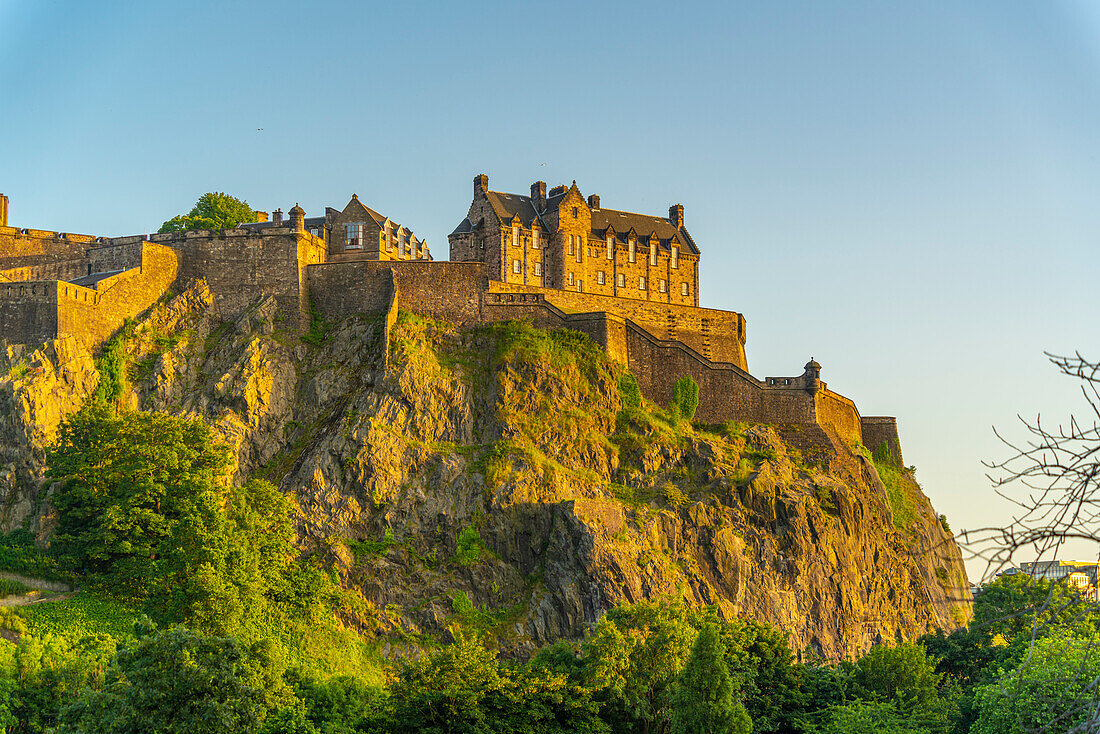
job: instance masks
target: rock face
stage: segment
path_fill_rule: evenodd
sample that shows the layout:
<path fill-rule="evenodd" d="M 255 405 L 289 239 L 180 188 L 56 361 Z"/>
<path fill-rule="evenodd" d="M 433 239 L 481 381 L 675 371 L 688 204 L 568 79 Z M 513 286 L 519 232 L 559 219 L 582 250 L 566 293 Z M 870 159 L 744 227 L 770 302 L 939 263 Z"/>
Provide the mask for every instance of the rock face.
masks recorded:
<path fill-rule="evenodd" d="M 201 282 L 152 312 L 124 336 L 130 382 L 124 400 L 132 407 L 194 414 L 209 420 L 233 451 L 236 482 L 255 472 L 296 496 L 300 507 L 299 540 L 304 551 L 321 551 L 365 601 L 354 623 L 383 633 L 444 633 L 448 626 L 475 624 L 496 634 L 503 646 L 519 655 L 557 638 L 580 638 L 605 610 L 623 602 L 663 598 L 716 607 L 723 616 L 750 616 L 790 632 L 792 648 L 839 658 L 859 654 L 876 641 L 909 639 L 939 626 L 950 630 L 969 619 L 963 568 L 957 547 L 906 470 L 877 466 L 865 452 L 826 435 L 827 457 L 808 463 L 780 437 L 798 428 L 736 425 L 694 427 L 653 406 L 623 408 L 619 368 L 583 337 L 510 324 L 464 330 L 403 313 L 388 338 L 382 321 L 358 315 L 312 331 L 303 340 L 280 325 L 273 302 L 257 303 L 234 323 L 222 323 Z M 24 371 L 18 347 L 8 348 L 9 377 L 0 381 L 0 399 L 9 405 L 0 435 L 8 529 L 30 516 L 43 531 L 42 453 L 61 419 L 91 395 L 100 379 L 89 355 L 56 342 L 28 356 Z"/>

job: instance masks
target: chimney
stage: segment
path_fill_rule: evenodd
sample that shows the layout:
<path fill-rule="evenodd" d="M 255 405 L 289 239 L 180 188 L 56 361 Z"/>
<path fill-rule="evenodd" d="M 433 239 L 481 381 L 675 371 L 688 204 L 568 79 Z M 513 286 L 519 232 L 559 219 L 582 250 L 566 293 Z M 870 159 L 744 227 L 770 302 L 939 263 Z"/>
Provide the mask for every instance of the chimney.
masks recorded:
<path fill-rule="evenodd" d="M 254 211 L 255 221 L 258 222 L 269 222 L 269 216 L 268 212 L 262 211 Z"/>
<path fill-rule="evenodd" d="M 479 174 L 474 179 L 474 193 L 475 198 L 479 192 L 483 194 L 487 192 L 488 184 L 488 176 L 485 174 Z"/>
<path fill-rule="evenodd" d="M 537 181 L 530 186 L 532 204 L 536 204 L 536 209 L 539 213 L 545 210 L 546 194 L 546 183 L 542 181 Z"/>
<path fill-rule="evenodd" d="M 588 198 L 588 205 L 590 209 L 595 210 L 600 210 L 600 199 L 599 195 L 595 194 L 590 194 Z"/>
<path fill-rule="evenodd" d="M 561 195 L 564 195 L 567 189 L 564 185 L 560 185 L 551 189 L 549 196 L 553 197 Z"/>
<path fill-rule="evenodd" d="M 9 201 L 8 196 L 0 193 L 0 226 L 8 226 L 8 215 Z"/>
<path fill-rule="evenodd" d="M 669 207 L 669 221 L 678 229 L 684 227 L 684 207 L 680 203 Z"/>
<path fill-rule="evenodd" d="M 283 213 L 281 209 L 276 209 L 272 215 L 272 222 L 276 225 L 281 225 L 283 221 Z"/>

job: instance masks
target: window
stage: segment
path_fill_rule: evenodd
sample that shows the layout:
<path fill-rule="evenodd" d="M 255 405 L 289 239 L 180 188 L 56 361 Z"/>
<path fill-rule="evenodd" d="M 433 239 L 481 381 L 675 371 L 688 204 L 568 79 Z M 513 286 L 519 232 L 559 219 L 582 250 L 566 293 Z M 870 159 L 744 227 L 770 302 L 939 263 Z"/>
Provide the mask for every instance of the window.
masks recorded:
<path fill-rule="evenodd" d="M 535 276 L 542 276 L 541 265 L 540 261 L 533 264 L 533 271 Z"/>
<path fill-rule="evenodd" d="M 659 282 L 659 293 L 667 293 L 667 281 L 662 278 Z"/>
<path fill-rule="evenodd" d="M 625 274 L 619 273 L 617 277 L 617 285 L 621 288 L 625 288 Z"/>
<path fill-rule="evenodd" d="M 583 241 L 582 237 L 578 235 L 576 238 L 577 249 L 576 252 L 576 262 L 582 262 L 583 250 Z"/>
<path fill-rule="evenodd" d="M 571 270 L 568 274 L 567 281 L 568 285 L 572 286 L 575 285 L 575 278 L 574 274 Z"/>
<path fill-rule="evenodd" d="M 514 225 L 512 228 L 512 244 L 519 247 L 520 243 L 519 227 Z"/>
<path fill-rule="evenodd" d="M 578 208 L 573 206 L 572 211 L 572 217 L 577 219 L 578 215 Z"/>
<path fill-rule="evenodd" d="M 632 263 L 636 262 L 636 241 L 632 238 L 629 243 L 628 261 Z"/>
<path fill-rule="evenodd" d="M 650 242 L 650 250 L 649 257 L 651 266 L 657 266 L 657 244 L 654 242 Z"/>
<path fill-rule="evenodd" d="M 315 236 L 319 236 L 319 230 L 316 228 L 310 228 L 310 233 Z"/>
<path fill-rule="evenodd" d="M 538 229 L 532 228 L 531 243 L 531 249 L 539 250 L 539 233 Z"/>
<path fill-rule="evenodd" d="M 674 269 L 678 269 L 678 247 L 672 245 L 671 250 L 671 267 Z"/>
<path fill-rule="evenodd" d="M 569 254 L 571 255 L 575 254 L 575 240 L 573 235 L 569 235 Z"/>
<path fill-rule="evenodd" d="M 646 278 L 640 275 L 638 283 L 638 289 L 643 291 L 646 290 Z"/>
<path fill-rule="evenodd" d="M 345 225 L 345 249 L 362 249 L 362 235 L 363 225 L 359 223 Z"/>
<path fill-rule="evenodd" d="M 608 260 L 612 260 L 614 256 L 613 238 L 609 236 L 607 240 L 606 247 L 606 257 Z"/>
<path fill-rule="evenodd" d="M 513 274 L 520 274 L 521 270 L 521 265 L 520 260 L 517 259 L 513 261 Z"/>
<path fill-rule="evenodd" d="M 606 280 L 605 279 L 605 272 L 601 270 L 597 272 L 597 283 L 600 285 L 605 285 Z"/>
<path fill-rule="evenodd" d="M 385 226 L 386 247 L 387 251 L 392 250 L 392 234 L 391 225 L 387 222 Z"/>
<path fill-rule="evenodd" d="M 686 297 L 689 293 L 689 283 L 685 282 L 681 284 L 681 294 Z"/>

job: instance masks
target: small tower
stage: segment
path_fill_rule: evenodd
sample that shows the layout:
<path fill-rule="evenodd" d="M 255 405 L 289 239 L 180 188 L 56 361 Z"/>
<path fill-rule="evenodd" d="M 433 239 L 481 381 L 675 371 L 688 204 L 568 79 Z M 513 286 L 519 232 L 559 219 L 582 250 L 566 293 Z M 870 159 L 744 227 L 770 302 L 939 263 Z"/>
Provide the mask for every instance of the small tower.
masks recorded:
<path fill-rule="evenodd" d="M 803 375 L 806 390 L 812 394 L 814 394 L 821 390 L 822 386 L 820 379 L 821 365 L 812 358 L 805 366 L 805 371 Z"/>
<path fill-rule="evenodd" d="M 305 228 L 304 225 L 305 212 L 297 202 L 289 212 L 290 223 L 293 229 L 297 232 L 303 232 Z"/>
<path fill-rule="evenodd" d="M 8 216 L 9 200 L 7 195 L 0 194 L 0 226 L 8 226 Z"/>

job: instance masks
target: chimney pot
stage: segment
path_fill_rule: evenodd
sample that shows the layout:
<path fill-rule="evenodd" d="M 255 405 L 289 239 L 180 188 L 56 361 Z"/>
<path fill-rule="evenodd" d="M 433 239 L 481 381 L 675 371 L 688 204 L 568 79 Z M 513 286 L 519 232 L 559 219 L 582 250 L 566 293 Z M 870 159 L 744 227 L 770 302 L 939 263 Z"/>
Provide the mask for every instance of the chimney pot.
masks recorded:
<path fill-rule="evenodd" d="M 277 225 L 283 223 L 283 213 L 281 209 L 276 209 L 272 215 L 272 222 Z"/>

